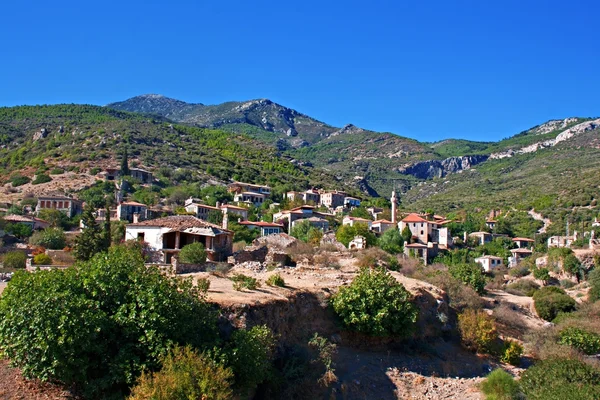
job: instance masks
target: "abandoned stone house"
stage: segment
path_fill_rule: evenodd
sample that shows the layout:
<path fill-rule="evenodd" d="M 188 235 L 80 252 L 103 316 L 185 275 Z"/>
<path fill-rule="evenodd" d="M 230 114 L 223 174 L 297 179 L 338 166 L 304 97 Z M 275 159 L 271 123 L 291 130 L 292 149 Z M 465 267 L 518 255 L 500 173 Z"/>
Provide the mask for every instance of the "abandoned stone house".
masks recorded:
<path fill-rule="evenodd" d="M 82 211 L 82 201 L 64 196 L 38 196 L 38 201 L 35 212 L 38 216 L 41 210 L 47 209 L 51 209 L 58 210 L 66 214 L 70 218 L 81 213 Z"/>
<path fill-rule="evenodd" d="M 205 221 L 193 216 L 178 215 L 144 221 L 126 225 L 125 240 L 138 240 L 146 242 L 154 253 L 154 259 L 161 263 L 171 264 L 173 256 L 177 255 L 184 246 L 192 243 L 199 242 L 203 244 L 207 252 L 207 259 L 211 261 L 225 261 L 232 251 L 233 232 L 220 226 Z"/>

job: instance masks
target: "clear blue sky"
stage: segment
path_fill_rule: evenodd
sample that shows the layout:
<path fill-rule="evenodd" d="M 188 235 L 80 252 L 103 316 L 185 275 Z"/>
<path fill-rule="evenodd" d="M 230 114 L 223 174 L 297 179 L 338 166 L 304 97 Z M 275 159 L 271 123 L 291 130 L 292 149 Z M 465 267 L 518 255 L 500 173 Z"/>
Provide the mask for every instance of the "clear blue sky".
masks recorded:
<path fill-rule="evenodd" d="M 246 1 L 111 1 L 31 1 L 6 1 L 1 5 L 0 106 L 27 104 L 86 103 L 102 105 L 146 93 L 158 93 L 190 102 L 213 104 L 230 100 L 267 98 L 339 127 L 347 123 L 378 131 L 387 131 L 429 142 L 450 137 L 496 141 L 553 118 L 600 115 L 600 33 L 597 20 L 600 10 L 600 3 L 594 0 L 416 1 Z"/>

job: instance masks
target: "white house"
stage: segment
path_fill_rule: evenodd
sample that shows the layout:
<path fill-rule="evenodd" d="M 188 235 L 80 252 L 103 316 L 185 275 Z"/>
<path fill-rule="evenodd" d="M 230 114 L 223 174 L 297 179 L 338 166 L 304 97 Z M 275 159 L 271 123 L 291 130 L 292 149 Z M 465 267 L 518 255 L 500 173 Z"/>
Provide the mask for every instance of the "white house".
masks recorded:
<path fill-rule="evenodd" d="M 363 224 L 367 225 L 369 230 L 371 230 L 373 221 L 366 219 L 358 217 L 345 216 L 343 219 L 342 224 L 344 225 L 348 225 L 353 226 L 356 224 Z"/>
<path fill-rule="evenodd" d="M 266 236 L 274 234 L 280 234 L 283 230 L 283 225 L 281 224 L 267 222 L 261 221 L 241 221 L 240 224 L 246 226 L 250 229 L 260 229 L 261 236 Z"/>
<path fill-rule="evenodd" d="M 475 259 L 475 262 L 480 264 L 486 272 L 488 272 L 492 270 L 503 266 L 503 259 L 500 257 L 489 255 L 484 255 L 486 256 L 482 256 Z"/>
<path fill-rule="evenodd" d="M 207 252 L 207 258 L 212 261 L 221 261 L 231 254 L 233 237 L 233 232 L 193 216 L 179 215 L 144 221 L 126 225 L 125 240 L 138 240 L 147 242 L 150 248 L 155 252 L 162 263 L 170 263 L 173 256 L 177 254 L 185 245 L 197 242 L 204 244 Z"/>

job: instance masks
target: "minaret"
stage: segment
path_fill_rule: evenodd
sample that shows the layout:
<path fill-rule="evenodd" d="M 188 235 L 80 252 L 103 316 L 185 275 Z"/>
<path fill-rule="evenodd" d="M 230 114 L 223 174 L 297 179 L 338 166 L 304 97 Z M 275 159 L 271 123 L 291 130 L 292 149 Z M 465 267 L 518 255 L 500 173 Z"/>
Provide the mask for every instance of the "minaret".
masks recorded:
<path fill-rule="evenodd" d="M 391 214 L 392 222 L 395 223 L 396 223 L 396 213 L 397 199 L 395 190 L 393 190 L 392 195 L 390 200 L 391 202 Z"/>

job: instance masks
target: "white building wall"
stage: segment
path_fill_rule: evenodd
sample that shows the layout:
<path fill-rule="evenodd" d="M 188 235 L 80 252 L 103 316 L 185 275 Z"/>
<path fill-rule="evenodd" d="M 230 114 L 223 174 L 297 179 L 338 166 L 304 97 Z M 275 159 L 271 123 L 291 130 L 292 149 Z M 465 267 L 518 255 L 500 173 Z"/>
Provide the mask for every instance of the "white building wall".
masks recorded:
<path fill-rule="evenodd" d="M 148 243 L 151 248 L 155 250 L 160 250 L 163 246 L 163 234 L 169 231 L 169 229 L 157 227 L 139 226 L 140 227 L 130 226 L 126 226 L 125 240 L 138 240 L 138 233 L 144 233 L 144 241 Z"/>

